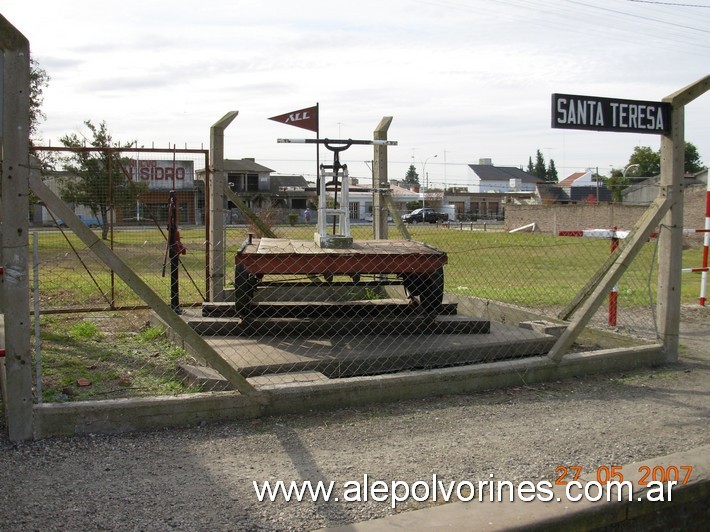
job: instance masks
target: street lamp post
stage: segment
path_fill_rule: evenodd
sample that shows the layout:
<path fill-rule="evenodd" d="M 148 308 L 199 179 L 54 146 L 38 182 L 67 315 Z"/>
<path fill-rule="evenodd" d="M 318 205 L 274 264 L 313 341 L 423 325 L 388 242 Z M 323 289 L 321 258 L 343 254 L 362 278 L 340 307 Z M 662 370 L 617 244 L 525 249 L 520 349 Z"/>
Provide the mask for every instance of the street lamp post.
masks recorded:
<path fill-rule="evenodd" d="M 628 171 L 632 168 L 636 168 L 640 167 L 640 164 L 631 164 L 627 166 L 624 168 L 622 175 L 625 179 Z"/>
<path fill-rule="evenodd" d="M 435 158 L 439 155 L 435 154 L 426 158 L 423 163 L 422 173 L 422 177 L 425 181 L 426 185 L 422 194 L 422 208 L 426 207 L 425 206 L 425 197 L 426 191 L 428 188 L 428 178 L 426 175 L 426 165 L 429 159 L 434 158 Z"/>
<path fill-rule="evenodd" d="M 626 176 L 628 171 L 633 168 L 639 168 L 641 164 L 628 164 L 622 172 L 622 178 L 621 182 L 617 184 L 618 191 L 618 195 L 617 199 L 621 202 L 622 201 L 621 194 L 623 192 L 622 188 L 627 184 Z"/>

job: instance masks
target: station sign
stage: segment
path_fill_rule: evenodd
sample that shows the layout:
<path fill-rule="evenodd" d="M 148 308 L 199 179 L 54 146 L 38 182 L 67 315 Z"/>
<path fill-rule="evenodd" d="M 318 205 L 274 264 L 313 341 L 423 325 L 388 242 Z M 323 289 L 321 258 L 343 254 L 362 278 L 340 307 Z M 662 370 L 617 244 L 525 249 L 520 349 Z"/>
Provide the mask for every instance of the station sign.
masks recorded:
<path fill-rule="evenodd" d="M 552 97 L 552 128 L 642 133 L 651 134 L 665 134 L 670 132 L 671 126 L 671 103 L 630 100 L 554 93 Z"/>
<path fill-rule="evenodd" d="M 190 160 L 134 160 L 130 160 L 129 171 L 131 179 L 135 182 L 147 184 L 149 190 L 177 190 L 192 189 L 194 186 L 194 163 Z"/>

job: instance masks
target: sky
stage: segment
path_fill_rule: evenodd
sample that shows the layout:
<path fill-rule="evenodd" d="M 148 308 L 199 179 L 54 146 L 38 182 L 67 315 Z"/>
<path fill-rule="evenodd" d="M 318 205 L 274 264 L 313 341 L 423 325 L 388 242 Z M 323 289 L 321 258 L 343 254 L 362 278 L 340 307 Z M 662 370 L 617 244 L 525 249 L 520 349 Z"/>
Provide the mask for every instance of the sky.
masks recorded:
<path fill-rule="evenodd" d="M 40 125 L 41 144 L 57 146 L 63 134 L 87 132 L 83 121 L 106 122 L 114 140 L 150 147 L 208 148 L 210 127 L 228 111 L 240 112 L 225 132 L 225 157 L 249 157 L 281 174 L 302 174 L 312 181 L 317 168 L 314 146 L 276 143 L 278 138 L 314 138 L 314 133 L 268 120 L 272 116 L 320 104 L 320 138 L 370 139 L 383 116 L 393 117 L 387 137 L 399 143 L 388 150 L 390 179 L 402 179 L 411 163 L 429 187 L 470 185 L 469 165 L 489 157 L 496 166 L 526 167 L 538 150 L 557 167 L 559 178 L 590 168 L 603 175 L 626 166 L 635 146 L 661 147 L 659 135 L 551 129 L 551 94 L 556 93 L 657 101 L 710 74 L 710 0 L 370 0 L 344 1 L 140 0 L 64 0 L 2 0 L 0 13 L 29 39 L 32 56 L 51 78 L 44 94 L 45 121 Z M 685 137 L 696 146 L 704 164 L 710 163 L 710 92 L 685 107 Z M 339 155 L 353 177 L 369 178 L 373 149 L 368 146 L 354 146 Z M 321 148 L 321 162 L 332 163 L 332 154 Z"/>

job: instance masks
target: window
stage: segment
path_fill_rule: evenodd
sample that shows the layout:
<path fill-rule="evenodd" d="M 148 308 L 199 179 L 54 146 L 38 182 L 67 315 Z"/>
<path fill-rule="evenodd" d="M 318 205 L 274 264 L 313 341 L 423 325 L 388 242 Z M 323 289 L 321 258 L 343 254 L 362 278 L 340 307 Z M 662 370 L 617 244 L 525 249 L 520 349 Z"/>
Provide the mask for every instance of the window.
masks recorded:
<path fill-rule="evenodd" d="M 350 202 L 349 205 L 349 218 L 352 220 L 356 220 L 360 218 L 359 209 L 360 203 L 358 202 Z"/>

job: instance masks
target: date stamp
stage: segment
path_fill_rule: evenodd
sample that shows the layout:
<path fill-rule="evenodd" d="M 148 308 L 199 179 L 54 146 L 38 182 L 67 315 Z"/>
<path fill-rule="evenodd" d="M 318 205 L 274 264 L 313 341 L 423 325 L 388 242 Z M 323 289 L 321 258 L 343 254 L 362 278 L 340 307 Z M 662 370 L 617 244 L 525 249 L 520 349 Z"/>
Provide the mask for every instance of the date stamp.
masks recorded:
<path fill-rule="evenodd" d="M 633 473 L 637 473 L 641 476 L 637 483 L 642 486 L 648 486 L 649 482 L 659 482 L 664 483 L 673 482 L 677 485 L 685 485 L 691 478 L 693 466 L 687 465 L 652 466 L 642 465 Z M 602 465 L 596 468 L 596 481 L 600 484 L 606 484 L 612 482 L 624 483 L 624 467 L 619 465 Z M 582 467 L 577 465 L 560 465 L 555 468 L 555 485 L 565 485 L 571 482 L 578 482 L 582 472 Z"/>

